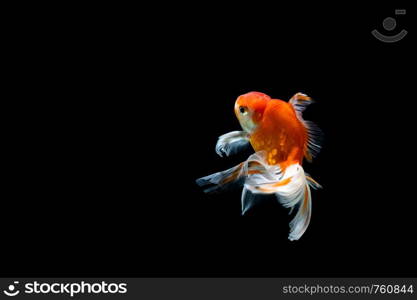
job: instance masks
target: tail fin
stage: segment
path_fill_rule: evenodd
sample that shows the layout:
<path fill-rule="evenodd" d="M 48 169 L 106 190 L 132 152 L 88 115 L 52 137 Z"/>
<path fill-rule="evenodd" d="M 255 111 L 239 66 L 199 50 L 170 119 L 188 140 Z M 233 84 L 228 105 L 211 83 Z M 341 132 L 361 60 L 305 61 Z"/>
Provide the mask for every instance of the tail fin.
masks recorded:
<path fill-rule="evenodd" d="M 232 168 L 203 177 L 197 179 L 196 182 L 201 187 L 207 186 L 214 185 L 205 189 L 204 192 L 208 193 L 213 192 L 224 189 L 230 184 L 235 182 L 243 178 L 247 178 L 248 175 L 264 174 L 266 176 L 278 167 L 272 167 L 267 165 L 265 161 L 265 152 L 258 152 L 253 154 L 245 161 Z"/>
<path fill-rule="evenodd" d="M 255 194 L 260 192 L 256 189 L 255 193 L 250 192 L 253 188 L 257 188 L 261 184 L 276 182 L 278 177 L 281 175 L 280 170 L 278 166 L 271 166 L 267 164 L 264 152 L 260 151 L 252 155 L 245 161 L 234 167 L 224 171 L 215 173 L 198 179 L 195 181 L 199 186 L 206 187 L 204 192 L 208 193 L 217 192 L 226 189 L 233 183 L 239 182 L 241 179 L 245 179 L 245 183 L 243 188 L 241 200 L 242 206 L 242 216 L 251 208 L 255 205 Z"/>
<path fill-rule="evenodd" d="M 212 186 L 205 189 L 207 193 L 224 189 L 230 184 L 244 178 L 244 188 L 242 194 L 242 214 L 244 214 L 256 204 L 256 195 L 261 194 L 275 194 L 279 202 L 285 207 L 291 209 L 290 214 L 294 210 L 298 211 L 289 224 L 290 227 L 289 240 L 298 240 L 303 235 L 310 223 L 312 206 L 310 186 L 315 189 L 322 187 L 308 175 L 304 171 L 301 165 L 297 163 L 290 165 L 283 171 L 277 166 L 267 165 L 264 153 L 259 152 L 250 156 L 248 160 L 230 169 L 197 179 L 197 184 L 201 186 Z"/>
<path fill-rule="evenodd" d="M 204 192 L 209 193 L 215 192 L 223 189 L 231 183 L 236 181 L 243 176 L 242 169 L 244 164 L 242 162 L 236 166 L 231 168 L 224 171 L 219 172 L 197 179 L 196 182 L 200 187 L 210 186 L 205 188 Z"/>
<path fill-rule="evenodd" d="M 275 193 L 279 202 L 285 207 L 291 208 L 290 214 L 294 209 L 298 210 L 295 216 L 291 221 L 289 225 L 290 226 L 289 241 L 298 240 L 303 235 L 310 223 L 312 208 L 312 200 L 311 196 L 310 185 L 314 188 L 322 187 L 310 177 L 306 175 L 302 167 L 298 164 L 294 164 L 287 168 L 284 177 L 291 178 L 288 184 L 280 186 Z"/>
<path fill-rule="evenodd" d="M 249 178 L 247 181 L 247 185 L 253 193 L 264 194 L 269 194 L 274 193 L 277 197 L 278 201 L 285 207 L 291 209 L 290 214 L 294 209 L 298 211 L 295 216 L 289 224 L 290 227 L 289 240 L 298 240 L 303 235 L 310 223 L 312 207 L 310 184 L 314 189 L 322 187 L 309 176 L 305 174 L 302 166 L 297 163 L 289 166 L 282 175 L 273 182 L 257 182 L 261 185 L 253 185 L 254 181 Z"/>

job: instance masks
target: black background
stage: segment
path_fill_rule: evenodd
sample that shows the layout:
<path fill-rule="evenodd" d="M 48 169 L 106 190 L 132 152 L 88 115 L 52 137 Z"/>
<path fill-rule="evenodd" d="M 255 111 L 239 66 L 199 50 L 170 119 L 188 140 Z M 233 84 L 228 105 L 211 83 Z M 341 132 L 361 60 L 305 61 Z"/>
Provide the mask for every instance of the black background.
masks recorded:
<path fill-rule="evenodd" d="M 5 276 L 403 276 L 416 276 L 415 215 L 414 94 L 411 49 L 412 31 L 403 41 L 386 45 L 369 34 L 375 27 L 385 34 L 381 20 L 394 14 L 395 7 L 372 9 L 356 6 L 286 8 L 258 5 L 230 7 L 162 5 L 158 9 L 97 7 L 67 15 L 61 10 L 23 25 L 16 21 L 8 26 L 18 31 L 10 35 L 17 43 L 10 43 L 10 62 L 15 66 L 9 77 L 13 91 L 9 96 L 11 107 L 4 110 L 4 133 L 12 140 L 3 146 L 11 152 L 4 158 L 8 164 L 2 208 L 1 226 L 3 232 L 1 274 Z M 248 91 L 259 91 L 286 101 L 296 92 L 304 92 L 317 100 L 305 113 L 305 118 L 316 122 L 325 133 L 325 143 L 319 157 L 304 168 L 325 188 L 314 192 L 312 221 L 305 235 L 297 242 L 287 241 L 289 214 L 271 198 L 244 217 L 240 216 L 240 189 L 217 195 L 205 195 L 194 182 L 196 178 L 229 168 L 248 157 L 250 150 L 229 158 L 220 158 L 213 152 L 218 135 L 240 128 L 233 111 L 234 99 Z M 409 15 L 397 17 L 397 31 L 408 26 Z"/>

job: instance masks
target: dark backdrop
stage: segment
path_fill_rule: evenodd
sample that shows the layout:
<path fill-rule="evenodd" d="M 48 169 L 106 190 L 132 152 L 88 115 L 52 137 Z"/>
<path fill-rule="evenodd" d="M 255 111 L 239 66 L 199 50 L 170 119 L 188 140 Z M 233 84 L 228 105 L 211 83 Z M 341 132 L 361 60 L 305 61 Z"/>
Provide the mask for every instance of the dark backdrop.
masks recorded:
<path fill-rule="evenodd" d="M 161 7 L 157 10 L 123 9 L 105 14 L 94 10 L 79 18 L 57 18 L 51 22 L 38 21 L 40 29 L 20 28 L 31 50 L 16 49 L 25 83 L 15 85 L 5 131 L 13 140 L 7 145 L 13 152 L 6 158 L 12 167 L 5 183 L 8 192 L 2 201 L 3 252 L 1 274 L 11 276 L 316 276 L 416 276 L 414 150 L 414 88 L 411 83 L 414 70 L 411 66 L 411 34 L 397 44 L 384 44 L 371 36 L 370 31 L 377 28 L 384 33 L 380 22 L 398 7 L 377 10 L 360 7 L 282 8 L 260 6 L 234 7 Z M 220 158 L 213 152 L 218 135 L 240 128 L 232 110 L 235 98 L 248 91 L 259 91 L 286 101 L 296 92 L 304 92 L 317 100 L 305 113 L 305 118 L 316 122 L 326 134 L 323 150 L 313 164 L 305 163 L 305 169 L 325 188 L 313 192 L 313 212 L 310 227 L 299 242 L 287 241 L 289 214 L 271 198 L 244 217 L 240 216 L 240 188 L 216 195 L 206 195 L 193 183 L 196 178 L 226 169 L 245 159 L 250 151 L 228 158 Z M 406 16 L 397 18 L 398 28 L 408 26 Z"/>

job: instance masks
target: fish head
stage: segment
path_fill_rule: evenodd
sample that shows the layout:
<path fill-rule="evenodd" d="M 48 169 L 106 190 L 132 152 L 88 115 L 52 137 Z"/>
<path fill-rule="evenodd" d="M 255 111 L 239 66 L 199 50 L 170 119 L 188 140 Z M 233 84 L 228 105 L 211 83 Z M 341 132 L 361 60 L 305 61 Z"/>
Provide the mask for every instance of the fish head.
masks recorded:
<path fill-rule="evenodd" d="M 263 114 L 267 104 L 271 99 L 268 95 L 258 92 L 250 92 L 240 96 L 236 99 L 234 110 L 236 115 L 243 130 L 250 134 L 257 128 L 262 119 Z"/>

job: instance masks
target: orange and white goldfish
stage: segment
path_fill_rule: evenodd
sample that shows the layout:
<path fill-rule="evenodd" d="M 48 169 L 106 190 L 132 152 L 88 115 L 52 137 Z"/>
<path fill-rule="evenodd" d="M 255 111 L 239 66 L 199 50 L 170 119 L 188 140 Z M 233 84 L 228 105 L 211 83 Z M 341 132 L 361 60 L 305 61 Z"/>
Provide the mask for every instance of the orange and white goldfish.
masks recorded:
<path fill-rule="evenodd" d="M 297 213 L 290 223 L 289 240 L 298 240 L 305 232 L 310 222 L 312 206 L 310 186 L 315 189 L 322 187 L 304 171 L 302 165 L 304 157 L 309 161 L 316 156 L 320 149 L 321 131 L 316 125 L 303 119 L 302 113 L 308 105 L 312 103 L 312 99 L 305 94 L 297 93 L 287 102 L 276 99 L 271 99 L 268 95 L 258 92 L 251 92 L 238 97 L 235 103 L 234 110 L 243 131 L 233 131 L 219 137 L 215 150 L 220 156 L 229 155 L 238 151 L 250 143 L 255 152 L 245 161 L 230 169 L 197 179 L 199 186 L 214 185 L 204 190 L 208 193 L 225 187 L 229 184 L 243 179 L 244 185 L 241 198 L 243 215 L 255 205 L 254 196 L 260 194 L 275 194 L 278 200 L 283 206 L 291 209 L 290 213 L 296 208 Z"/>

